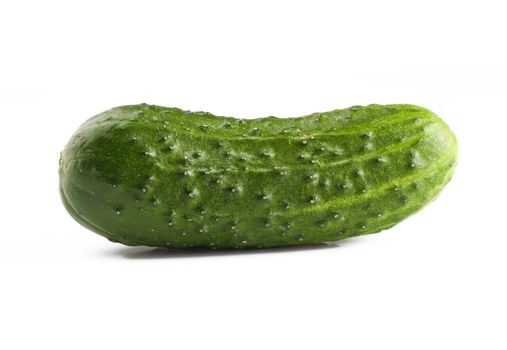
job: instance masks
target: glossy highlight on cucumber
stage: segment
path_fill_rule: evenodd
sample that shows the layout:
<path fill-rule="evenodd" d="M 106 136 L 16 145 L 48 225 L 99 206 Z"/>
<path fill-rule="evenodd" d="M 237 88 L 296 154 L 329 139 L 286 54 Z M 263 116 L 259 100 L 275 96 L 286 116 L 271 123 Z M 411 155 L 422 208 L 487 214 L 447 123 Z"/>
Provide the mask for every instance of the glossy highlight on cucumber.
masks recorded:
<path fill-rule="evenodd" d="M 59 170 L 61 196 L 66 209 L 79 223 L 114 242 L 130 245 L 182 248 L 262 248 L 314 244 L 378 232 L 393 226 L 422 208 L 436 197 L 450 180 L 457 162 L 457 143 L 454 134 L 442 120 L 429 110 L 413 105 L 380 105 L 358 106 L 294 118 L 277 118 L 241 119 L 144 104 L 115 107 L 86 121 L 74 134 L 61 154 Z"/>

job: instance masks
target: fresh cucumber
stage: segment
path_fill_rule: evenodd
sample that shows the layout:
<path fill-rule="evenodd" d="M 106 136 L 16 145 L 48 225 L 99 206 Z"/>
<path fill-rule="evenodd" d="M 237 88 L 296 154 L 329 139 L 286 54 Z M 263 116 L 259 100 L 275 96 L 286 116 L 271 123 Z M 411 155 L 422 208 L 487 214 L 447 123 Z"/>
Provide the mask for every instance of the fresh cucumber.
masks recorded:
<path fill-rule="evenodd" d="M 451 178 L 457 161 L 457 144 L 455 136 L 446 124 L 432 112 L 414 105 L 380 105 L 358 106 L 295 118 L 280 118 L 240 119 L 142 104 L 114 108 L 89 119 L 74 134 L 61 155 L 59 171 L 61 196 L 68 211 L 81 224 L 113 241 L 125 244 L 181 248 L 199 247 L 224 248 L 272 247 L 319 243 L 377 232 L 393 226 L 420 209 L 436 197 Z"/>

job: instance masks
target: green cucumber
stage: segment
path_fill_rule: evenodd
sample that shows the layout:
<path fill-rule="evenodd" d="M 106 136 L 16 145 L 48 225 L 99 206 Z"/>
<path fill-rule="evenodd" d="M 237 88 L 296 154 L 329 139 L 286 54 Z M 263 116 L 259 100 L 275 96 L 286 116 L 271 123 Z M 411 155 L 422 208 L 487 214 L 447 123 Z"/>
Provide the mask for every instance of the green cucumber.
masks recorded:
<path fill-rule="evenodd" d="M 436 197 L 451 178 L 457 161 L 457 144 L 455 136 L 446 124 L 432 112 L 414 105 L 380 105 L 358 106 L 295 118 L 280 118 L 240 119 L 142 104 L 114 108 L 89 119 L 74 134 L 61 155 L 59 168 L 61 197 L 68 211 L 79 223 L 112 241 L 130 245 L 184 248 L 191 247 L 220 248 L 274 247 L 318 243 L 378 232 L 391 227 L 419 210 Z"/>

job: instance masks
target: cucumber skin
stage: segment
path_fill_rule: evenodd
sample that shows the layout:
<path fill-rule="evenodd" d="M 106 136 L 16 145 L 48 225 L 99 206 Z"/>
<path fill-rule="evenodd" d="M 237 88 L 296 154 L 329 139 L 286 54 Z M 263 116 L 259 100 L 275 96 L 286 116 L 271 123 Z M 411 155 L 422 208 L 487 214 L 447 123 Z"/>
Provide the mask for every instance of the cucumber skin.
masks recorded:
<path fill-rule="evenodd" d="M 391 227 L 422 208 L 436 197 L 451 178 L 457 162 L 457 142 L 453 133 L 443 121 L 427 109 L 412 105 L 379 105 L 359 106 L 296 118 L 265 118 L 245 120 L 142 104 L 114 108 L 89 119 L 74 134 L 61 155 L 59 168 L 61 197 L 66 208 L 79 223 L 114 242 L 133 245 L 181 248 L 263 248 L 318 243 L 378 232 Z"/>

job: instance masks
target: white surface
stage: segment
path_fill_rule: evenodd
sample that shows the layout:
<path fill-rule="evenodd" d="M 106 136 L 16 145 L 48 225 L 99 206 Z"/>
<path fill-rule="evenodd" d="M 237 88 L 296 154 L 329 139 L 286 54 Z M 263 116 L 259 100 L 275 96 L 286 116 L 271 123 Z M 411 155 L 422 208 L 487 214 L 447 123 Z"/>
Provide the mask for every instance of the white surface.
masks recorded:
<path fill-rule="evenodd" d="M 5 349 L 459 349 L 507 349 L 507 314 L 505 190 L 507 66 L 505 11 L 499 1 L 251 1 L 109 1 L 6 1 L 0 2 L 0 126 L 1 178 L 0 293 L 0 348 Z M 434 204 L 387 232 L 344 241 L 327 248 L 233 253 L 184 254 L 118 246 L 80 227 L 65 211 L 59 200 L 57 168 L 59 153 L 75 129 L 88 117 L 114 106 L 142 102 L 242 117 L 280 116 L 287 117 L 370 103 L 415 103 L 434 110 L 452 127 L 459 139 L 459 166 L 453 180 Z"/>

